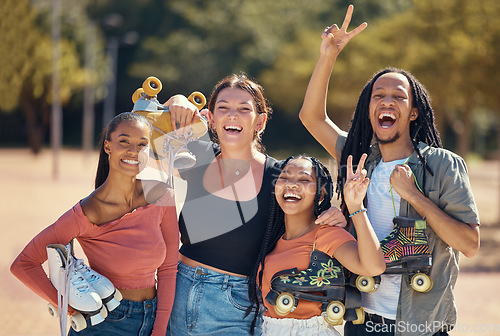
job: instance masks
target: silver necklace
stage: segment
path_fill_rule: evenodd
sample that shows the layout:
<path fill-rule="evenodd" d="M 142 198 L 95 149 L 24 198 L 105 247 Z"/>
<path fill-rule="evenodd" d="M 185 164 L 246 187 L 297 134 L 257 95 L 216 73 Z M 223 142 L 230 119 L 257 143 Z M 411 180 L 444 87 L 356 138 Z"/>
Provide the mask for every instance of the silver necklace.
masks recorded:
<path fill-rule="evenodd" d="M 292 240 L 297 239 L 304 235 L 309 228 L 314 224 L 316 223 L 313 222 L 307 226 L 300 234 L 293 238 L 289 239 L 286 240 Z"/>

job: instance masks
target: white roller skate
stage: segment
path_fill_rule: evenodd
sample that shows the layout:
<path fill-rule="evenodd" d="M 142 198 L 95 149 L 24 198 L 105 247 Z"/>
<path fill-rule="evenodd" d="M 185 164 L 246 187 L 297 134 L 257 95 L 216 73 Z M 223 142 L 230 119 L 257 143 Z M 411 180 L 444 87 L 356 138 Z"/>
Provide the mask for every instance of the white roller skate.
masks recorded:
<path fill-rule="evenodd" d="M 121 293 L 114 286 L 111 281 L 102 275 L 96 272 L 89 267 L 85 264 L 83 259 L 79 259 L 75 258 L 75 269 L 80 272 L 92 287 L 99 295 L 103 303 L 109 311 L 111 311 L 118 307 L 122 298 Z"/>
<path fill-rule="evenodd" d="M 83 329 L 87 326 L 87 319 L 93 325 L 103 322 L 107 315 L 107 311 L 102 302 L 100 297 L 81 273 L 76 270 L 75 265 L 75 261 L 71 252 L 72 248 L 71 243 L 66 246 L 59 244 L 51 244 L 47 246 L 47 250 L 50 280 L 58 292 L 58 307 L 49 304 L 49 313 L 54 316 L 59 316 L 61 335 L 65 335 L 67 327 L 67 317 L 68 305 L 80 313 L 72 315 L 70 319 L 71 325 L 75 331 L 79 331 Z"/>

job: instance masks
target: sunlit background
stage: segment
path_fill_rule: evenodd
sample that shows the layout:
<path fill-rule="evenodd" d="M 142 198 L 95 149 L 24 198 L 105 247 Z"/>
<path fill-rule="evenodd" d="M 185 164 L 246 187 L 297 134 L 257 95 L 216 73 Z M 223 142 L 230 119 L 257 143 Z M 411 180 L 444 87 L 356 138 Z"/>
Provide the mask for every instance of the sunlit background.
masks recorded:
<path fill-rule="evenodd" d="M 413 73 L 429 90 L 444 146 L 466 158 L 481 218 L 481 251 L 475 258 L 461 261 L 461 273 L 456 291 L 460 326 L 454 335 L 500 335 L 500 298 L 496 290 L 500 274 L 500 114 L 500 0 L 438 0 L 352 0 L 228 0 L 224 1 L 164 0 L 1 0 L 0 5 L 0 172 L 0 216 L 2 223 L 0 270 L 0 335 L 57 335 L 57 321 L 49 319 L 44 303 L 9 274 L 9 265 L 31 237 L 58 218 L 61 214 L 92 191 L 97 158 L 96 147 L 100 130 L 116 113 L 132 110 L 132 94 L 149 75 L 157 76 L 164 85 L 158 99 L 163 102 L 176 93 L 188 95 L 193 91 L 201 91 L 208 97 L 217 81 L 234 72 L 245 72 L 263 85 L 274 112 L 263 139 L 269 154 L 279 158 L 303 152 L 320 157 L 334 171 L 335 163 L 299 122 L 298 114 L 309 79 L 319 53 L 320 35 L 325 26 L 335 23 L 341 24 L 349 2 L 355 6 L 351 29 L 365 21 L 369 24 L 366 30 L 354 39 L 341 54 L 333 72 L 328 101 L 329 115 L 346 131 L 361 90 L 373 73 L 388 66 L 404 68 Z"/>

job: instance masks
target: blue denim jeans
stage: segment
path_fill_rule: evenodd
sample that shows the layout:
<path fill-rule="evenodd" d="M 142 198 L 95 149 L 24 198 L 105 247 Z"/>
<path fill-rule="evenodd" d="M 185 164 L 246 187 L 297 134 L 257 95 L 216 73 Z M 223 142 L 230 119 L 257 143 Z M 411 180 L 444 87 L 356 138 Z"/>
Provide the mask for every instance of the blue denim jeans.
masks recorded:
<path fill-rule="evenodd" d="M 207 336 L 214 335 L 227 335 L 234 336 L 250 334 L 250 327 L 255 315 L 254 311 L 245 317 L 246 310 L 251 304 L 248 295 L 248 281 L 246 277 L 231 276 L 201 267 L 194 268 L 180 262 L 178 268 L 175 299 L 166 336 L 201 335 Z M 262 318 L 258 318 L 254 335 L 261 335 Z"/>
<path fill-rule="evenodd" d="M 78 336 L 82 335 L 87 336 L 103 336 L 101 335 L 120 336 L 126 335 L 135 336 L 147 336 L 151 335 L 155 319 L 157 303 L 157 298 L 151 300 L 147 300 L 140 302 L 136 301 L 122 300 L 119 306 L 109 313 L 105 320 L 99 324 L 92 326 L 87 320 L 87 328 L 77 332 L 71 327 L 68 336 Z"/>

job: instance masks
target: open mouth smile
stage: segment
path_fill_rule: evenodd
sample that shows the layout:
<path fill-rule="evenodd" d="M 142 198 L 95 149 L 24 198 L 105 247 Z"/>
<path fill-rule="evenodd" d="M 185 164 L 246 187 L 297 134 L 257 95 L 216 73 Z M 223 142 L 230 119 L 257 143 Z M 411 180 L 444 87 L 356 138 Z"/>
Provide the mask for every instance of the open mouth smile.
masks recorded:
<path fill-rule="evenodd" d="M 242 127 L 238 125 L 225 125 L 224 128 L 225 131 L 229 133 L 237 134 L 241 132 L 242 131 Z"/>
<path fill-rule="evenodd" d="M 139 161 L 131 159 L 122 159 L 122 162 L 133 165 L 138 165 L 139 163 Z"/>
<path fill-rule="evenodd" d="M 378 118 L 379 124 L 382 128 L 388 128 L 392 126 L 393 126 L 396 121 L 396 118 L 394 114 L 392 113 L 386 112 L 382 112 L 384 113 L 379 114 Z"/>
<path fill-rule="evenodd" d="M 295 193 L 291 192 L 286 192 L 283 196 L 284 200 L 288 202 L 296 202 L 301 200 L 302 198 L 301 196 Z"/>

